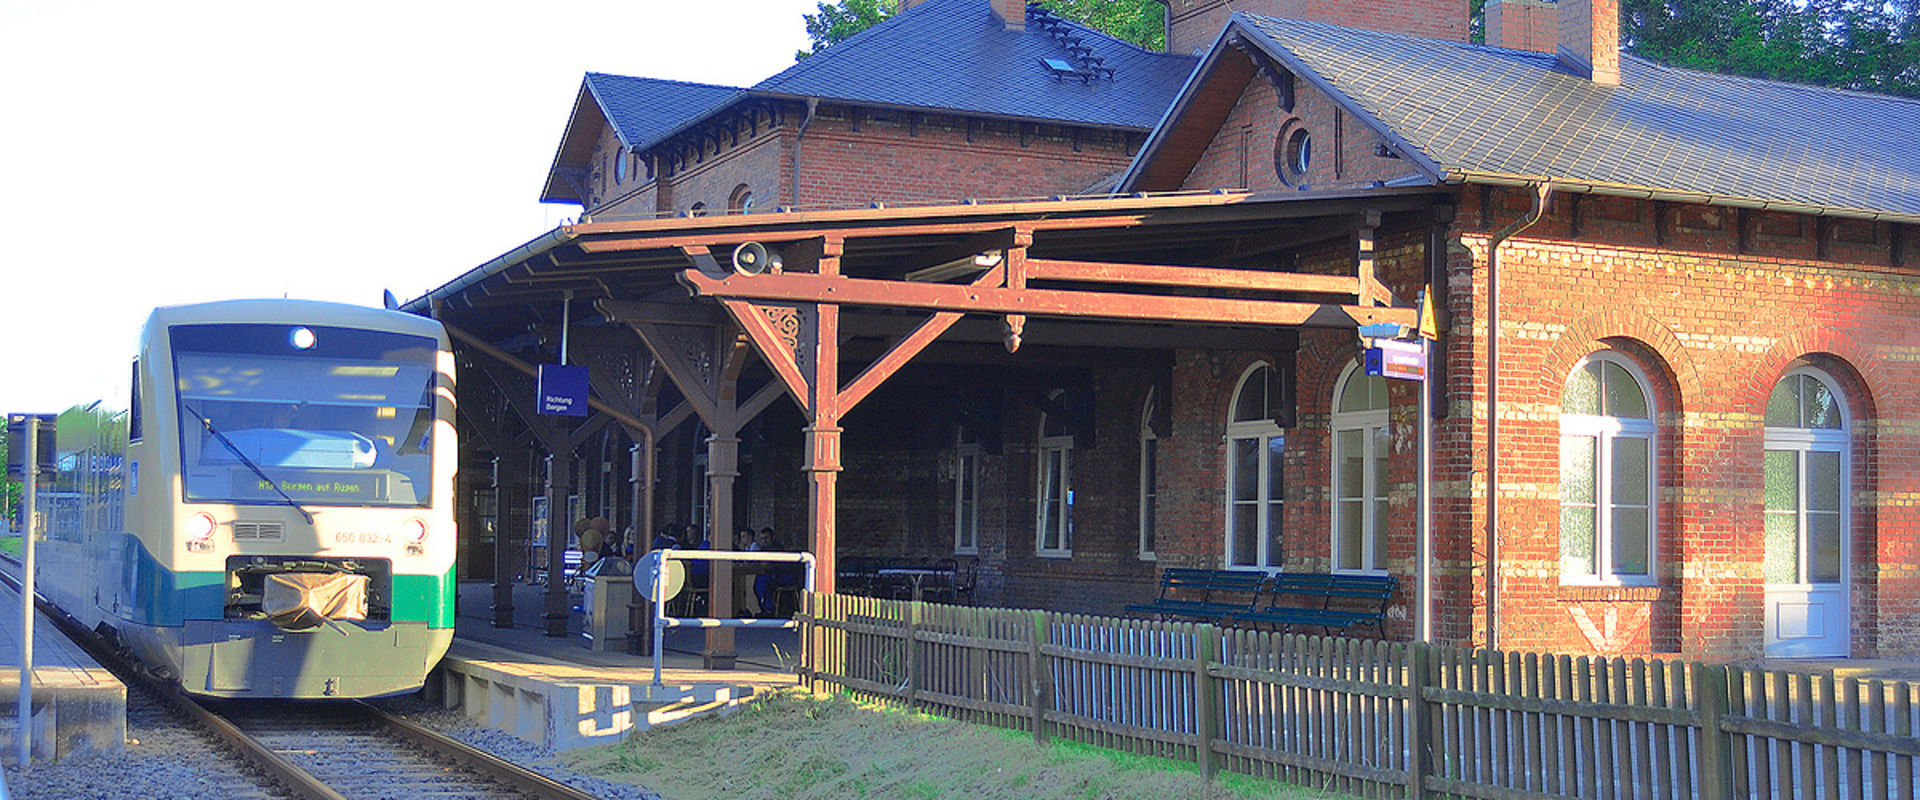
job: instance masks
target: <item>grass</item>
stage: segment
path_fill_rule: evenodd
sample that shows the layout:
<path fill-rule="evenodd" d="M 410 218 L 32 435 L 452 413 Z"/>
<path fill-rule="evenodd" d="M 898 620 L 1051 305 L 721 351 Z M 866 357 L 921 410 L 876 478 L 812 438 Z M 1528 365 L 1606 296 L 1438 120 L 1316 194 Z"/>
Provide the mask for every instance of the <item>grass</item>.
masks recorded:
<path fill-rule="evenodd" d="M 12 536 L 0 536 L 0 551 L 12 556 L 18 558 L 23 556 L 23 542 L 22 537 L 16 535 Z"/>
<path fill-rule="evenodd" d="M 1036 746 L 1030 734 L 971 724 L 856 701 L 843 695 L 815 695 L 799 689 L 763 695 L 731 715 L 692 720 L 635 734 L 622 743 L 571 755 L 574 768 L 611 780 L 641 784 L 672 800 L 809 800 L 989 798 L 1056 800 L 1228 800 L 1325 798 L 1329 794 L 1277 782 L 1224 774 L 1211 783 L 1200 778 L 1194 765 L 1065 742 Z"/>

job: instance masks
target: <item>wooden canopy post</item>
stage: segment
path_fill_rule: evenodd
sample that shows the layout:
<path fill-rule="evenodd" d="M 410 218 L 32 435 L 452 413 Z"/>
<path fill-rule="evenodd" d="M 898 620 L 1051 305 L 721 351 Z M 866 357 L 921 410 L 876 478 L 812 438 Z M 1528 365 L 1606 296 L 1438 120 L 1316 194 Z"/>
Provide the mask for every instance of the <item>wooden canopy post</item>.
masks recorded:
<path fill-rule="evenodd" d="M 815 372 L 812 389 L 810 424 L 804 430 L 806 437 L 806 470 L 809 480 L 808 511 L 811 536 L 810 549 L 815 557 L 814 591 L 829 593 L 836 591 L 837 476 L 841 469 L 841 434 L 838 389 L 838 351 L 839 305 L 819 304 L 815 340 L 811 343 Z M 822 257 L 822 272 L 826 271 L 829 259 Z M 832 261 L 837 274 L 837 246 Z"/>

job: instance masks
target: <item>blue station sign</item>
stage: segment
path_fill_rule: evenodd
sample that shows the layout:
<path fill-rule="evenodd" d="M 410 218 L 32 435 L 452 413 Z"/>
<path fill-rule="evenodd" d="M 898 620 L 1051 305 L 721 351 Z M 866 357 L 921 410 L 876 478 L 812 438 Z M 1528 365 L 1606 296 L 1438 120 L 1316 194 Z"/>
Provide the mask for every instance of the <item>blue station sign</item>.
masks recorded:
<path fill-rule="evenodd" d="M 588 372 L 587 367 L 540 364 L 538 370 L 537 383 L 539 414 L 583 417 L 588 415 Z"/>

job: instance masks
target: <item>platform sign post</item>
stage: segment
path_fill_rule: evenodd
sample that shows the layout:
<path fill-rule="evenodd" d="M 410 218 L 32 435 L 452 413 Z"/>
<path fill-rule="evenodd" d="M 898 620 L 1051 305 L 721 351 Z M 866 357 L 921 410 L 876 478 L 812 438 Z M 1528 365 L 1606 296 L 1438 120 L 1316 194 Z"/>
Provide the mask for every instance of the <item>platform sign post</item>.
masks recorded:
<path fill-rule="evenodd" d="M 38 481 L 40 476 L 38 447 L 40 418 L 34 414 L 8 419 L 8 433 L 19 431 L 19 435 L 12 436 L 9 451 L 11 457 L 20 460 L 23 485 L 21 502 L 22 518 L 21 634 L 18 706 L 18 763 L 23 770 L 32 762 L 32 692 L 35 570 L 35 546 Z"/>
<path fill-rule="evenodd" d="M 1432 641 L 1431 600 L 1431 530 L 1432 426 L 1430 358 L 1432 341 L 1439 337 L 1432 296 L 1423 290 L 1419 305 L 1421 309 L 1417 328 L 1393 323 L 1378 323 L 1361 326 L 1358 331 L 1362 340 L 1364 372 L 1368 376 L 1419 382 L 1418 437 L 1419 464 L 1416 574 L 1417 582 L 1416 640 L 1424 643 Z"/>

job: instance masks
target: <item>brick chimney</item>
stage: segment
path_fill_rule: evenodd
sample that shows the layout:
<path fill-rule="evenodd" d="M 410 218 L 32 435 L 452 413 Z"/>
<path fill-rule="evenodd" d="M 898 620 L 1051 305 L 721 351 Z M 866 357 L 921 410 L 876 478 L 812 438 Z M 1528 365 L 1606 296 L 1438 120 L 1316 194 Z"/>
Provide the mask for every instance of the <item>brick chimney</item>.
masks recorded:
<path fill-rule="evenodd" d="M 1544 53 L 1557 52 L 1558 8 L 1552 0 L 1489 0 L 1484 7 L 1485 41 L 1490 46 Z"/>
<path fill-rule="evenodd" d="M 1026 19 L 1026 0 L 987 0 L 996 16 L 1004 22 L 1006 30 L 1013 31 L 1024 31 Z"/>
<path fill-rule="evenodd" d="M 1574 74 L 1591 79 L 1596 85 L 1619 85 L 1619 0 L 1559 0 L 1557 46 L 1557 56 L 1561 64 Z"/>

